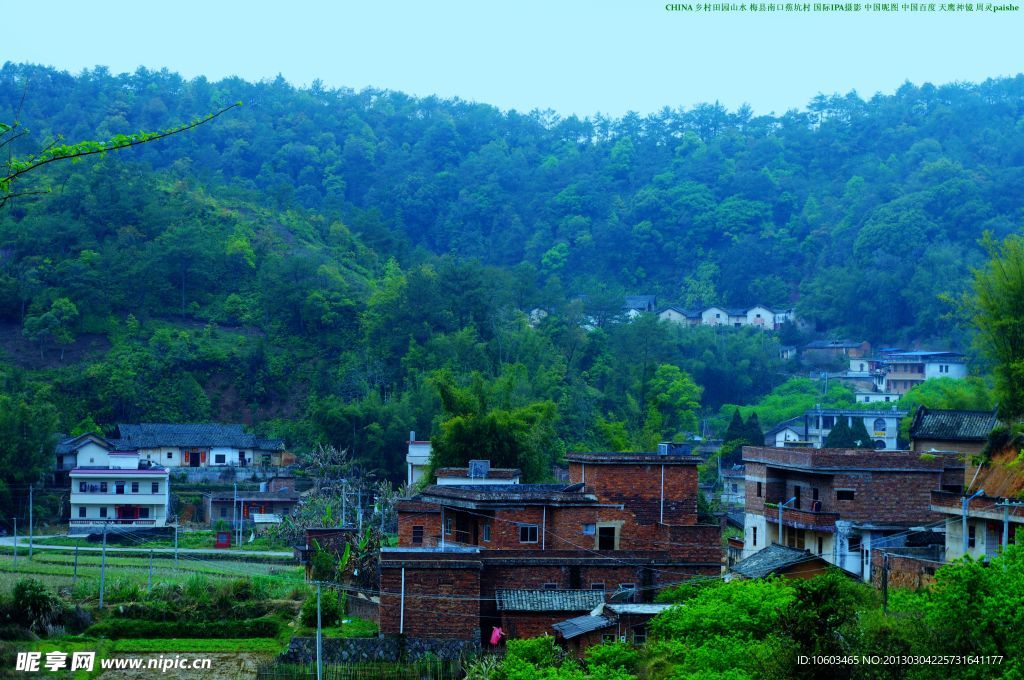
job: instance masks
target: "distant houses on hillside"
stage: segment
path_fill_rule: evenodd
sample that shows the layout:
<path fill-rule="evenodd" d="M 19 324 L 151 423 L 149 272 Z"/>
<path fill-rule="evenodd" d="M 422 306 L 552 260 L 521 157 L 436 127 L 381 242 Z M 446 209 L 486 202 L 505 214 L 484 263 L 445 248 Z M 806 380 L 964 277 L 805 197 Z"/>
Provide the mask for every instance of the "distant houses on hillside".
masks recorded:
<path fill-rule="evenodd" d="M 702 309 L 689 309 L 673 306 L 669 306 L 658 312 L 659 319 L 686 326 L 705 326 L 754 327 L 766 330 L 779 330 L 784 323 L 794 322 L 795 318 L 792 309 L 773 309 L 760 304 L 751 306 L 734 308 L 730 307 L 712 306 Z"/>

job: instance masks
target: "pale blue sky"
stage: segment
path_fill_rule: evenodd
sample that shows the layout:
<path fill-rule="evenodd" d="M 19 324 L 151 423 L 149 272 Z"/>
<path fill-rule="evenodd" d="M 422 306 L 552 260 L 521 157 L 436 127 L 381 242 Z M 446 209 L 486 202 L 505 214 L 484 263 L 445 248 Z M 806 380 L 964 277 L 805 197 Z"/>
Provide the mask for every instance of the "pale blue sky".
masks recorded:
<path fill-rule="evenodd" d="M 504 0 L 382 0 L 351 2 L 179 0 L 163 3 L 102 0 L 7 3 L 0 18 L 0 60 L 37 62 L 72 71 L 103 64 L 115 72 L 164 67 L 190 78 L 202 74 L 213 80 L 233 74 L 254 81 L 281 75 L 298 86 L 319 78 L 328 86 L 391 88 L 417 95 L 454 96 L 522 111 L 551 108 L 564 115 L 643 113 L 719 100 L 732 110 L 746 101 L 760 114 L 802 107 L 818 92 L 892 93 L 903 81 L 942 83 L 1010 75 L 1024 71 L 1024 51 L 1019 46 L 1024 29 L 1024 13 L 984 14 L 756 14 L 701 15 L 665 11 L 665 2 L 642 0 Z"/>

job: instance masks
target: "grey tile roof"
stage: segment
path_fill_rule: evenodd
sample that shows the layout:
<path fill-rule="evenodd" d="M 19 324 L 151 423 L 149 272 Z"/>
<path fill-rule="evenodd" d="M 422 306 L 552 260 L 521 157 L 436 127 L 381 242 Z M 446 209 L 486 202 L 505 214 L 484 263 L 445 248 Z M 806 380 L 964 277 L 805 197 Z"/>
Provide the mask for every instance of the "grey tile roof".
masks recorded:
<path fill-rule="evenodd" d="M 910 436 L 914 439 L 931 439 L 953 441 L 985 441 L 997 423 L 996 413 L 987 411 L 943 410 L 936 410 L 920 407 L 915 415 L 910 430 Z"/>
<path fill-rule="evenodd" d="M 283 441 L 275 439 L 263 439 L 245 432 L 241 424 L 221 424 L 211 423 L 189 424 L 164 424 L 145 423 L 141 424 L 118 424 L 117 433 L 120 439 L 115 441 L 117 446 L 128 449 L 149 448 L 157 448 L 162 446 L 181 447 L 222 447 L 242 449 L 272 450 L 279 451 L 284 449 Z"/>
<path fill-rule="evenodd" d="M 556 590 L 514 589 L 497 589 L 496 594 L 497 608 L 501 611 L 590 611 L 604 603 L 605 595 L 603 590 Z"/>
<path fill-rule="evenodd" d="M 777 544 L 773 544 L 734 564 L 732 571 L 748 578 L 763 578 L 779 570 L 802 561 L 810 556 L 809 551 L 792 548 Z"/>
<path fill-rule="evenodd" d="M 73 437 L 67 437 L 63 435 L 58 435 L 59 439 L 55 449 L 56 454 L 67 454 L 72 453 L 79 448 L 90 439 L 96 439 L 103 445 L 105 444 L 108 450 L 115 448 L 113 444 L 102 437 L 93 433 L 86 433 Z"/>
<path fill-rule="evenodd" d="M 593 631 L 611 627 L 616 624 L 610 619 L 602 616 L 585 615 L 576 617 L 555 624 L 551 627 L 565 639 L 571 639 Z"/>

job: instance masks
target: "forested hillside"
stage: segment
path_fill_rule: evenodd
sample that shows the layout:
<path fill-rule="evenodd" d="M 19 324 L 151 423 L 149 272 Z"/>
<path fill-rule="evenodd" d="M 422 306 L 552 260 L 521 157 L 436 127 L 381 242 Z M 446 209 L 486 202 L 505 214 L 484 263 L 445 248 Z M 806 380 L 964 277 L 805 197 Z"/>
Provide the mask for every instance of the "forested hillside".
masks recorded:
<path fill-rule="evenodd" d="M 3 149 L 20 155 L 38 151 L 60 133 L 72 140 L 167 128 L 242 100 L 243 106 L 187 134 L 83 163 L 47 166 L 22 186 L 52 193 L 14 201 L 0 213 L 0 393 L 66 430 L 129 420 L 239 419 L 287 437 L 293 447 L 332 442 L 389 474 L 398 474 L 408 431 L 429 432 L 439 413 L 525 423 L 534 447 L 640 447 L 691 428 L 696 410 L 752 402 L 783 380 L 775 337 L 754 332 L 679 331 L 646 319 L 630 324 L 608 324 L 626 293 L 652 293 L 664 304 L 791 305 L 823 335 L 908 344 L 964 343 L 939 295 L 959 293 L 983 253 L 976 242 L 984 229 L 999 237 L 1019 230 L 1024 206 L 1024 78 L 939 87 L 906 85 L 893 96 L 818 97 L 805 110 L 771 118 L 709 105 L 618 119 L 560 118 L 549 112 L 503 112 L 484 104 L 416 98 L 393 92 L 293 88 L 287 82 L 186 81 L 167 71 L 114 75 L 101 68 L 75 76 L 41 67 L 7 64 L 0 71 L 0 121 L 19 121 L 32 132 Z M 552 312 L 534 329 L 523 314 L 536 306 Z M 470 390 L 454 412 L 438 396 Z"/>

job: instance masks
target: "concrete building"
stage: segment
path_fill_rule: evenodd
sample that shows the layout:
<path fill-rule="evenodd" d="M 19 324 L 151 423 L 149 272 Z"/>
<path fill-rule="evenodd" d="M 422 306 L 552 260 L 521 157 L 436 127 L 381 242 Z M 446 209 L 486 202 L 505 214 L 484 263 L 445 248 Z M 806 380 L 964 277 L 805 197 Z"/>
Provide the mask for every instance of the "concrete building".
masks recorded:
<path fill-rule="evenodd" d="M 746 468 L 746 496 L 743 559 L 775 543 L 805 550 L 865 579 L 870 579 L 871 551 L 883 547 L 900 547 L 906 545 L 908 535 L 942 518 L 931 506 L 931 491 L 959 490 L 962 484 L 964 464 L 958 455 L 923 455 L 908 451 L 875 451 L 860 449 L 816 449 L 744 447 L 743 458 Z M 779 526 L 779 504 L 784 505 Z"/>
<path fill-rule="evenodd" d="M 416 432 L 410 432 L 410 438 L 407 444 L 408 448 L 406 457 L 407 471 L 407 484 L 411 486 L 418 484 L 423 480 L 429 467 L 431 451 L 431 445 L 429 440 L 416 440 L 415 436 Z"/>
<path fill-rule="evenodd" d="M 899 449 L 899 421 L 908 413 L 892 407 L 888 409 L 859 410 L 853 409 L 823 409 L 819 408 L 808 410 L 805 414 L 778 424 L 765 433 L 765 444 L 770 447 L 797 446 L 816 448 L 821 448 L 840 418 L 845 419 L 848 426 L 853 426 L 855 419 L 860 419 L 877 449 L 894 450 Z"/>
<path fill-rule="evenodd" d="M 100 447 L 83 447 L 80 465 L 69 472 L 71 486 L 70 501 L 70 530 L 75 533 L 102 531 L 104 525 L 120 527 L 163 527 L 167 521 L 170 495 L 168 469 L 141 459 L 137 451 L 107 451 Z"/>

